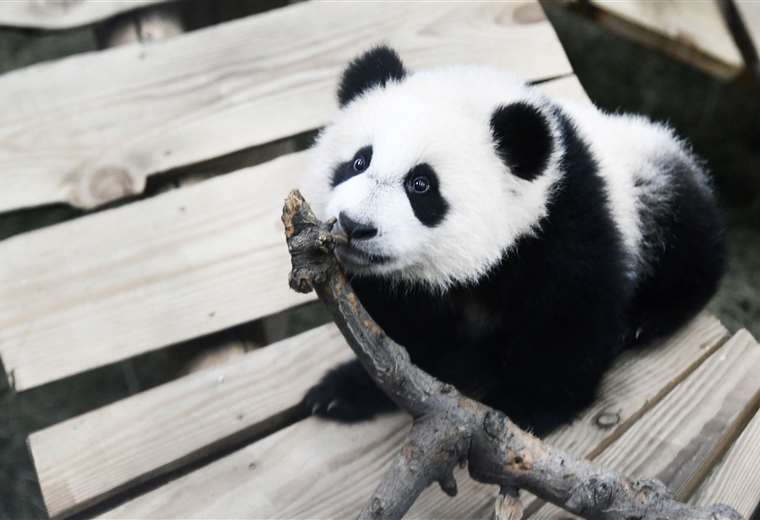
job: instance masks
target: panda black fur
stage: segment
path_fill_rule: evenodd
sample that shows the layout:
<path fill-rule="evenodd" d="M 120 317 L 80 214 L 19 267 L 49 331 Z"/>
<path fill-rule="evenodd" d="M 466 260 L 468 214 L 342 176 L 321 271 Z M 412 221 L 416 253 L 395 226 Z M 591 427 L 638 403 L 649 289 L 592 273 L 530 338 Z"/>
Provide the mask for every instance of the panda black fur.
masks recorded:
<path fill-rule="evenodd" d="M 321 133 L 314 150 L 311 183 L 306 190 L 321 218 L 336 217 L 352 241 L 336 251 L 366 309 L 394 340 L 407 347 L 415 364 L 500 409 L 521 425 L 542 434 L 570 420 L 593 399 L 603 373 L 620 351 L 672 332 L 697 313 L 715 292 L 724 268 L 723 227 L 704 168 L 669 128 L 636 116 L 604 114 L 595 109 L 555 101 L 491 68 L 461 66 L 408 73 L 394 50 L 379 46 L 353 61 L 344 72 L 338 94 L 341 109 L 334 122 Z M 393 408 L 389 400 L 375 387 L 357 360 L 332 369 L 303 399 L 313 413 L 346 421 L 361 420 Z"/>

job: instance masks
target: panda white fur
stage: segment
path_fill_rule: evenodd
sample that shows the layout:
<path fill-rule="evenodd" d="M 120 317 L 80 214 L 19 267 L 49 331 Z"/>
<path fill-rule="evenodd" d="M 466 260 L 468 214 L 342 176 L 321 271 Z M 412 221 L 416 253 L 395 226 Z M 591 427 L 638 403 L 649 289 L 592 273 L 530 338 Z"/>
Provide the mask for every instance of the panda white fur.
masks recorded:
<path fill-rule="evenodd" d="M 335 217 L 351 242 L 335 251 L 366 309 L 394 340 L 407 347 L 414 361 L 434 375 L 473 392 L 523 426 L 542 434 L 569 420 L 592 400 L 604 370 L 621 350 L 672 332 L 701 309 L 717 288 L 724 266 L 723 228 L 703 166 L 669 128 L 637 116 L 605 114 L 596 109 L 557 102 L 500 71 L 480 66 L 460 66 L 408 72 L 393 49 L 378 46 L 353 61 L 345 70 L 337 93 L 341 110 L 316 141 L 307 194 L 321 218 Z M 351 422 L 393 408 L 355 360 L 333 370 L 305 395 L 305 404 L 317 414 Z"/>

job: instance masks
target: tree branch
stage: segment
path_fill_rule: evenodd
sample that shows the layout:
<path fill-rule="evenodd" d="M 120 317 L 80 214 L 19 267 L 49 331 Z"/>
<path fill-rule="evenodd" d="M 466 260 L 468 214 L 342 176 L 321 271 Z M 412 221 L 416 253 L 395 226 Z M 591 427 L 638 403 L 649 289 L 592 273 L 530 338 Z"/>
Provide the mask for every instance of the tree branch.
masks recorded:
<path fill-rule="evenodd" d="M 473 478 L 484 483 L 501 485 L 501 500 L 513 501 L 517 489 L 524 489 L 574 514 L 593 520 L 655 519 L 660 520 L 741 520 L 741 515 L 724 505 L 700 508 L 677 502 L 662 483 L 654 480 L 632 480 L 571 457 L 518 428 L 502 413 L 464 396 L 452 386 L 439 381 L 414 365 L 405 349 L 390 339 L 371 318 L 359 301 L 333 255 L 334 242 L 341 239 L 330 232 L 334 222 L 321 223 L 298 192 L 294 191 L 287 197 L 283 211 L 283 221 L 292 262 L 290 286 L 299 293 L 314 290 L 332 313 L 337 325 L 371 377 L 397 404 L 412 415 L 414 422 L 407 443 L 396 456 L 359 518 L 364 519 L 397 519 L 403 517 L 422 491 L 431 484 L 436 483 L 451 497 L 458 491 L 453 471 L 457 465 L 466 463 Z"/>

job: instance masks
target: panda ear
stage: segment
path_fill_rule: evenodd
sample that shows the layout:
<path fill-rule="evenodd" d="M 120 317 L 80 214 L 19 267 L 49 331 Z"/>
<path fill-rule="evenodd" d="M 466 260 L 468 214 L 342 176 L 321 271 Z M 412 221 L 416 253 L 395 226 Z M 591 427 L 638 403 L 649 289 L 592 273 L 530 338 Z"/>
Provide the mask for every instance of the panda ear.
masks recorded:
<path fill-rule="evenodd" d="M 343 73 L 338 90 L 339 107 L 343 107 L 360 94 L 376 86 L 384 86 L 390 80 L 400 81 L 407 75 L 402 62 L 396 52 L 387 46 L 378 46 L 368 51 L 351 62 Z"/>
<path fill-rule="evenodd" d="M 551 129 L 546 118 L 537 107 L 533 106 L 526 102 L 518 102 L 498 107 L 491 116 L 490 126 L 497 153 L 502 160 L 509 168 L 512 174 L 530 181 L 540 175 L 545 168 L 553 148 Z"/>

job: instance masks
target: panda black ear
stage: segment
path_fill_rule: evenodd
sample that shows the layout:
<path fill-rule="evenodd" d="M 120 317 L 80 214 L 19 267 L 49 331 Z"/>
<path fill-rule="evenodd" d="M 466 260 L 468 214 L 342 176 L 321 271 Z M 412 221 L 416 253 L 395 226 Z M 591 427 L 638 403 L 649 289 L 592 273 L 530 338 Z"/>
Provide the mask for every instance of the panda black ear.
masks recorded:
<path fill-rule="evenodd" d="M 514 175 L 527 180 L 531 180 L 537 177 L 545 168 L 552 151 L 553 146 L 551 130 L 548 121 L 538 108 L 526 102 L 517 102 L 504 106 L 498 107 L 492 115 L 490 125 L 496 148 L 496 152 Z"/>
<path fill-rule="evenodd" d="M 376 86 L 384 86 L 390 80 L 402 81 L 406 74 L 403 64 L 396 52 L 387 46 L 377 46 L 351 61 L 343 73 L 338 90 L 338 100 L 342 108 L 360 94 Z"/>

